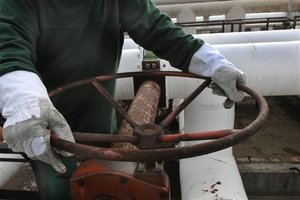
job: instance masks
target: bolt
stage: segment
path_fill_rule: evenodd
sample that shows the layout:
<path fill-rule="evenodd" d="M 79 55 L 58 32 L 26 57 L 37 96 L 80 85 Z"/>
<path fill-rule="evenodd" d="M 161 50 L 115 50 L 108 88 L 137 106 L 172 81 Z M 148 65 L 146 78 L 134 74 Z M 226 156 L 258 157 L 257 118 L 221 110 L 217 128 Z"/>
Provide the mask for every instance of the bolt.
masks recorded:
<path fill-rule="evenodd" d="M 161 173 L 162 171 L 162 169 L 160 168 L 155 168 L 155 172 L 157 173 Z"/>
<path fill-rule="evenodd" d="M 140 172 L 146 171 L 145 170 L 145 163 L 138 163 L 137 171 Z"/>
<path fill-rule="evenodd" d="M 80 186 L 84 186 L 85 182 L 84 184 L 84 180 L 80 179 L 77 181 L 77 185 Z"/>
<path fill-rule="evenodd" d="M 128 179 L 123 177 L 120 177 L 120 183 L 122 184 L 126 184 L 128 181 Z"/>
<path fill-rule="evenodd" d="M 155 172 L 157 173 L 161 173 L 163 170 L 163 163 L 161 162 L 155 162 Z"/>
<path fill-rule="evenodd" d="M 156 69 L 157 66 L 156 63 L 152 63 L 152 68 L 155 69 Z"/>

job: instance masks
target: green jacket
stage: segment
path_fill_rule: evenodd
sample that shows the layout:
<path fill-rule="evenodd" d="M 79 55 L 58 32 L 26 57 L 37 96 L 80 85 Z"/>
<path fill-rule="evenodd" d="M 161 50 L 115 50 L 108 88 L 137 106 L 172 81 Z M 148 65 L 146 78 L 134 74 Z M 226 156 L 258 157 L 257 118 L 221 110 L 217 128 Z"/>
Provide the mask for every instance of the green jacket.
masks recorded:
<path fill-rule="evenodd" d="M 173 66 L 185 71 L 195 51 L 202 45 L 203 41 L 195 39 L 190 35 L 186 35 L 182 29 L 175 26 L 167 15 L 161 13 L 150 0 L 0 0 L 0 75 L 16 70 L 26 70 L 38 73 L 49 91 L 57 87 L 73 81 L 105 74 L 117 73 L 124 37 L 126 31 L 134 41 L 146 49 L 154 52 L 158 57 L 168 60 Z M 109 133 L 114 132 L 114 111 L 91 86 L 87 85 L 54 98 L 53 101 L 58 110 L 65 116 L 73 131 L 79 131 Z M 113 81 L 105 83 L 106 89 L 113 95 L 115 85 Z"/>

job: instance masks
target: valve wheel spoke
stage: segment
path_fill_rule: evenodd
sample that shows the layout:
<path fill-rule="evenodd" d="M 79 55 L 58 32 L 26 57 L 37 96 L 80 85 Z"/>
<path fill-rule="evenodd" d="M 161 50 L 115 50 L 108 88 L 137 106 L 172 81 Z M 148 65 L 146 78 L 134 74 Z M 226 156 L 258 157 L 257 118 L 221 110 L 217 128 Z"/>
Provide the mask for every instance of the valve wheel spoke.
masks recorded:
<path fill-rule="evenodd" d="M 177 107 L 160 123 L 160 125 L 162 128 L 166 128 L 175 118 L 180 112 L 184 110 L 184 108 L 192 102 L 204 89 L 208 86 L 211 81 L 212 80 L 208 79 L 197 88 L 197 89 L 193 91 L 191 95 L 190 95 Z"/>
<path fill-rule="evenodd" d="M 101 95 L 113 106 L 116 110 L 127 122 L 133 128 L 134 128 L 138 125 L 137 124 L 127 113 L 122 107 L 117 104 L 117 103 L 112 97 L 102 86 L 98 81 L 94 80 L 91 81 L 92 84 Z"/>

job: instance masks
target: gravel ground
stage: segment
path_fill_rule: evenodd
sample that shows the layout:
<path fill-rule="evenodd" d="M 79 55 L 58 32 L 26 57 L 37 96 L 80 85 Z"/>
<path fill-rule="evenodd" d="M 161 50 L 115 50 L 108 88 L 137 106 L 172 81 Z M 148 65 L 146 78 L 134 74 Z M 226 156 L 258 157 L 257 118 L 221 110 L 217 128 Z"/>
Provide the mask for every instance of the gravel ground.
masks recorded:
<path fill-rule="evenodd" d="M 266 99 L 269 105 L 270 112 L 268 120 L 264 127 L 253 136 L 247 140 L 237 145 L 233 149 L 235 157 L 283 157 L 287 156 L 290 157 L 296 156 L 296 157 L 300 156 L 300 101 L 299 97 L 293 96 L 287 96 L 283 97 L 267 97 Z M 235 128 L 242 128 L 251 122 L 257 113 L 255 102 L 251 99 L 247 99 L 238 104 L 236 108 Z"/>

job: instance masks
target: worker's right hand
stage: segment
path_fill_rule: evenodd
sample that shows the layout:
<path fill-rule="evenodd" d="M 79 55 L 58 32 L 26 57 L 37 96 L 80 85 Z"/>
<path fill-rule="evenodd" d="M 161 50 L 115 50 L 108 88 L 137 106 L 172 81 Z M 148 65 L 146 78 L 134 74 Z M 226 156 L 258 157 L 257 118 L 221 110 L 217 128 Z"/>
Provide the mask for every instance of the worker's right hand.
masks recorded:
<path fill-rule="evenodd" d="M 188 70 L 191 72 L 202 76 L 211 77 L 213 82 L 208 86 L 212 89 L 214 95 L 215 94 L 221 96 L 227 97 L 223 104 L 226 109 L 231 108 L 234 104 L 236 102 L 243 100 L 244 96 L 244 92 L 237 89 L 237 83 L 242 84 L 246 84 L 246 78 L 244 73 L 238 69 L 230 62 L 216 49 L 209 44 L 205 42 L 195 53 L 193 56 Z"/>
<path fill-rule="evenodd" d="M 2 94 L 0 98 L 0 105 L 2 109 L 2 113 L 6 120 L 3 127 L 3 135 L 4 139 L 12 150 L 16 152 L 25 152 L 29 158 L 36 160 L 40 160 L 49 164 L 59 173 L 65 173 L 66 168 L 57 155 L 57 152 L 64 156 L 72 156 L 72 154 L 51 148 L 50 141 L 50 133 L 56 134 L 60 138 L 71 142 L 75 142 L 70 127 L 62 115 L 58 112 L 49 99 L 46 89 L 36 74 L 24 71 L 16 71 L 4 75 L 0 77 L 0 93 Z"/>

